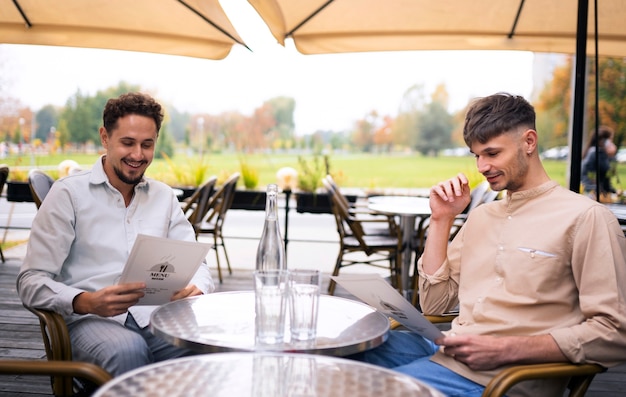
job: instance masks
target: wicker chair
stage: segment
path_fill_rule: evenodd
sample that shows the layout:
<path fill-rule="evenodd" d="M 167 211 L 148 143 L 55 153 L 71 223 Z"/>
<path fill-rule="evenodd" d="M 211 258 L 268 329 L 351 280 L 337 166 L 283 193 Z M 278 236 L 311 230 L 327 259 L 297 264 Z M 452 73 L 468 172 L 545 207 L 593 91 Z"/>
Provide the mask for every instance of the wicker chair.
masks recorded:
<path fill-rule="evenodd" d="M 401 288 L 399 265 L 401 266 L 402 241 L 399 228 L 387 218 L 372 220 L 361 220 L 356 217 L 339 197 L 338 193 L 325 177 L 322 181 L 328 192 L 332 210 L 336 223 L 340 247 L 333 273 L 333 277 L 339 275 L 340 270 L 344 267 L 360 264 L 389 269 L 392 283 L 396 288 Z M 372 235 L 365 232 L 364 224 L 373 222 L 381 222 L 388 228 L 386 233 Z M 331 279 L 328 289 L 329 294 L 333 295 L 337 283 Z M 388 266 L 382 263 L 388 261 Z M 351 258 L 346 257 L 351 254 Z"/>
<path fill-rule="evenodd" d="M 232 271 L 223 238 L 222 229 L 227 213 L 231 206 L 233 201 L 235 188 L 240 175 L 239 173 L 234 173 L 228 179 L 211 197 L 206 206 L 206 210 L 204 216 L 194 220 L 192 224 L 196 233 L 196 238 L 202 235 L 213 235 L 213 249 L 215 249 L 219 282 L 223 282 L 218 248 L 222 247 L 226 261 L 229 274 L 232 274 Z"/>

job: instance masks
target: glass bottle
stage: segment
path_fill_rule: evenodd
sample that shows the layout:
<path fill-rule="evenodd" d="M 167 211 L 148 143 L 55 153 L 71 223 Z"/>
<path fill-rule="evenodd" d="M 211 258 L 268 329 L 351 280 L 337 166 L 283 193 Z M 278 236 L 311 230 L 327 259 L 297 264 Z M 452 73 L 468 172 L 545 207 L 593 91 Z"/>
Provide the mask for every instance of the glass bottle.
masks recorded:
<path fill-rule="evenodd" d="M 256 270 L 286 270 L 285 250 L 283 240 L 281 236 L 278 218 L 278 209 L 277 198 L 278 188 L 276 184 L 270 184 L 267 188 L 267 192 L 265 214 L 265 221 L 263 230 L 257 251 L 256 262 Z"/>

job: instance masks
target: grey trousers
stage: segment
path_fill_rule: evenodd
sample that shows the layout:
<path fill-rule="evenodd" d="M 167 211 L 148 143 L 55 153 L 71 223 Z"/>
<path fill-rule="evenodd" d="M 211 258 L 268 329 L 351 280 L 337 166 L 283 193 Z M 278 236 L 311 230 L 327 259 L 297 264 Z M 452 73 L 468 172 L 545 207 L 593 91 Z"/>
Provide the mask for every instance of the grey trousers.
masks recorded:
<path fill-rule="evenodd" d="M 68 325 L 72 347 L 72 356 L 75 361 L 89 362 L 100 366 L 115 377 L 123 373 L 148 364 L 174 358 L 193 355 L 192 351 L 176 347 L 153 335 L 148 328 L 140 328 L 130 313 L 129 314 L 124 325 L 110 319 L 92 316 Z"/>

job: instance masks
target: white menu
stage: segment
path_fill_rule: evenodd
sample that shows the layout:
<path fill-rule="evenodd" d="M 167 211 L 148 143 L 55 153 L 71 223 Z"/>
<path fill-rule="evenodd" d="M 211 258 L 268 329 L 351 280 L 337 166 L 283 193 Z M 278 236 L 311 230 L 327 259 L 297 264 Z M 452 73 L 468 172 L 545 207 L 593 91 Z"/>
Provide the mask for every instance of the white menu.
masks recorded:
<path fill-rule="evenodd" d="M 118 283 L 145 282 L 146 286 L 144 297 L 139 300 L 138 305 L 159 305 L 169 302 L 173 294 L 187 286 L 190 281 L 211 248 L 211 244 L 170 239 L 139 234 L 137 237 Z"/>
<path fill-rule="evenodd" d="M 415 332 L 432 341 L 440 337 L 444 336 L 438 328 L 422 315 L 422 313 L 416 308 L 384 279 L 380 275 L 374 274 L 349 274 L 351 275 L 333 276 L 330 277 L 349 292 L 358 298 L 389 317 L 393 318 L 410 330 Z"/>

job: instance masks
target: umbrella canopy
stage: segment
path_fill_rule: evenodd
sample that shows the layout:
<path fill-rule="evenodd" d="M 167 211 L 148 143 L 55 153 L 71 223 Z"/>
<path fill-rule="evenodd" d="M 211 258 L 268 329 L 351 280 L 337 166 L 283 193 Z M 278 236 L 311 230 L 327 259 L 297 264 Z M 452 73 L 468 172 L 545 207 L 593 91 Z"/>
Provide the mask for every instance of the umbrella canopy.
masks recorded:
<path fill-rule="evenodd" d="M 373 51 L 416 50 L 521 50 L 538 52 L 575 53 L 576 45 L 578 7 L 576 0 L 475 0 L 471 1 L 463 0 L 310 0 L 304 1 L 282 0 L 248 0 L 266 23 L 275 38 L 284 45 L 285 39 L 292 38 L 298 52 L 309 54 Z M 599 54 L 611 56 L 626 56 L 626 25 L 623 21 L 626 11 L 623 0 L 602 0 L 598 13 L 599 35 Z M 593 52 L 593 33 L 587 48 Z M 593 10 L 589 11 L 589 22 L 594 20 Z"/>
<path fill-rule="evenodd" d="M 217 0 L 54 0 L 0 0 L 0 43 L 47 45 L 126 50 L 215 59 L 226 58 L 235 42 L 245 46 Z"/>
<path fill-rule="evenodd" d="M 519 50 L 576 54 L 572 132 L 570 144 L 570 190 L 579 191 L 582 140 L 583 134 L 585 57 L 587 53 L 608 56 L 626 56 L 626 26 L 623 22 L 626 11 L 622 0 L 603 0 L 597 4 L 597 19 L 595 9 L 590 9 L 588 0 L 439 0 L 310 0 L 304 1 L 282 0 L 247 0 L 257 11 L 279 43 L 284 44 L 286 38 L 291 38 L 299 52 L 306 54 L 376 51 L 415 50 Z M 587 26 L 598 26 L 597 34 Z"/>

